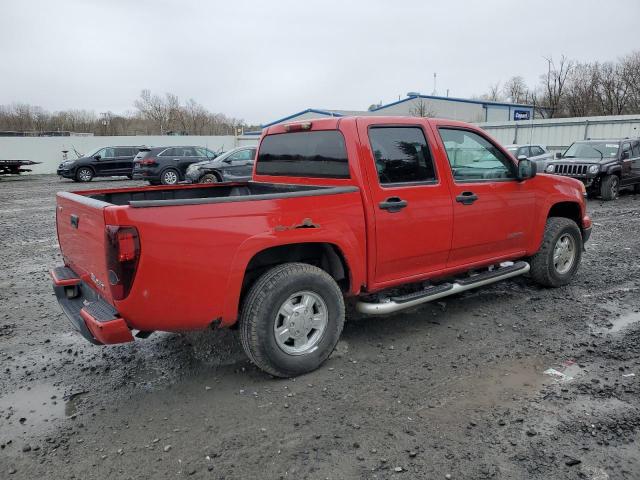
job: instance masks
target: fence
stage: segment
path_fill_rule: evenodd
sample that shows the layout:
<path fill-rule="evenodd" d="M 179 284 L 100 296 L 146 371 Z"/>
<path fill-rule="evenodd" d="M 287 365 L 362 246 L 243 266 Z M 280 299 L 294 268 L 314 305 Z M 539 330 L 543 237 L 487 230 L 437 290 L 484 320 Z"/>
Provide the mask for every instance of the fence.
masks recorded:
<path fill-rule="evenodd" d="M 203 146 L 215 151 L 228 150 L 237 146 L 255 144 L 260 136 L 243 136 L 239 137 L 231 136 L 59 136 L 57 137 L 0 137 L 0 160 L 31 160 L 43 163 L 32 166 L 33 173 L 55 173 L 58 165 L 63 159 L 63 150 L 67 150 L 69 159 L 77 158 L 76 152 L 83 154 L 103 146 L 173 146 L 188 145 Z"/>
<path fill-rule="evenodd" d="M 554 151 L 562 151 L 575 141 L 589 139 L 608 139 L 630 137 L 640 137 L 640 115 L 623 115 L 619 116 L 581 117 L 572 118 L 544 119 L 530 121 L 504 122 L 488 122 L 477 124 L 504 145 L 511 144 L 523 144 L 534 143 L 546 145 L 550 149 Z"/>

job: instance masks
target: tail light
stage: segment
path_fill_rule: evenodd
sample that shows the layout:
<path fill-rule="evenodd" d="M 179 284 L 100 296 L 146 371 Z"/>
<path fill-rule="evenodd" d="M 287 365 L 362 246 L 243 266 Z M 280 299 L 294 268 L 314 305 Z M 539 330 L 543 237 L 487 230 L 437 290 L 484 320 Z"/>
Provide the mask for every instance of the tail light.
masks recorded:
<path fill-rule="evenodd" d="M 127 297 L 131 289 L 137 268 L 140 255 L 140 242 L 138 232 L 135 227 L 127 226 L 119 226 L 107 225 L 105 230 L 106 248 L 106 262 L 108 273 L 108 281 L 113 300 L 122 300 Z"/>
<path fill-rule="evenodd" d="M 150 166 L 158 164 L 155 158 L 143 158 L 145 159 L 137 160 L 135 162 L 141 165 Z"/>

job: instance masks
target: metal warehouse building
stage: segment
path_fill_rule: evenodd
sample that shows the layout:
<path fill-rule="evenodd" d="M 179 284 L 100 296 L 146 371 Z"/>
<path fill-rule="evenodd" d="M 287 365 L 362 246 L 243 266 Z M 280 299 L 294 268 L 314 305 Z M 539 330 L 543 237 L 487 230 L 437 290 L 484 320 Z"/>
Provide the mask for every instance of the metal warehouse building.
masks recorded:
<path fill-rule="evenodd" d="M 506 121 L 529 120 L 533 118 L 533 106 L 480 100 L 475 100 L 429 95 L 424 95 L 414 92 L 409 92 L 406 98 L 384 105 L 379 105 L 369 110 L 361 111 L 311 108 L 268 123 L 262 126 L 266 127 L 286 122 L 317 118 L 352 116 L 356 115 L 369 116 L 424 116 L 444 118 L 476 123 L 481 122 L 501 122 Z"/>

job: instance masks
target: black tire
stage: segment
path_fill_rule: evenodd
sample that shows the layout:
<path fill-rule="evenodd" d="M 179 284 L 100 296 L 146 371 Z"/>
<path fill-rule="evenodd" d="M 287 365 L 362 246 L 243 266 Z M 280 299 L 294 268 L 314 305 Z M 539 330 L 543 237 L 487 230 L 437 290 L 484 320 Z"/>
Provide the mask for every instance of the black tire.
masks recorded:
<path fill-rule="evenodd" d="M 94 176 L 96 174 L 95 173 L 92 168 L 88 167 L 80 167 L 76 172 L 75 177 L 74 179 L 79 182 L 90 182 Z"/>
<path fill-rule="evenodd" d="M 617 198 L 619 193 L 620 181 L 619 177 L 616 175 L 607 175 L 601 180 L 600 193 L 602 200 L 608 201 L 613 200 Z"/>
<path fill-rule="evenodd" d="M 150 180 L 148 181 L 150 185 L 155 186 L 156 186 L 160 185 L 160 181 L 156 180 Z"/>
<path fill-rule="evenodd" d="M 241 343 L 247 355 L 259 368 L 276 377 L 291 377 L 315 370 L 327 359 L 334 349 L 342 332 L 345 316 L 344 298 L 338 285 L 330 275 L 318 267 L 302 263 L 287 263 L 272 268 L 261 276 L 252 286 L 245 298 L 240 318 L 239 327 Z M 326 306 L 327 320 L 322 335 L 308 352 L 299 354 L 286 353 L 276 340 L 274 328 L 277 324 L 281 308 L 293 296 L 302 291 L 310 292 L 320 297 Z"/>
<path fill-rule="evenodd" d="M 134 179 L 133 178 L 133 175 L 126 175 L 126 177 L 130 180 Z"/>
<path fill-rule="evenodd" d="M 634 194 L 640 194 L 640 183 L 638 183 L 634 185 L 633 190 Z"/>
<path fill-rule="evenodd" d="M 539 284 L 546 287 L 559 287 L 568 284 L 574 277 L 578 269 L 580 264 L 583 246 L 581 231 L 576 223 L 571 219 L 560 217 L 552 217 L 547 220 L 543 240 L 539 250 L 530 260 L 530 275 Z M 573 260 L 571 266 L 565 271 L 560 270 L 554 259 L 554 255 L 557 243 L 567 235 L 573 239 Z"/>
<path fill-rule="evenodd" d="M 218 183 L 221 181 L 218 175 L 217 175 L 213 173 L 207 173 L 200 178 L 199 183 Z"/>
<path fill-rule="evenodd" d="M 160 178 L 160 182 L 164 185 L 176 185 L 180 180 L 180 176 L 178 171 L 172 168 L 168 168 L 162 172 Z"/>

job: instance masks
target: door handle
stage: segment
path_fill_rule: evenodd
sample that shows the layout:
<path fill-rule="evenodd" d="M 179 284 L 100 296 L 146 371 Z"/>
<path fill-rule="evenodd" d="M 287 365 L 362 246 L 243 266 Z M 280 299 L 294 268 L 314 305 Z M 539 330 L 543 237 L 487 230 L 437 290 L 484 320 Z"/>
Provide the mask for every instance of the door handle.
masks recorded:
<path fill-rule="evenodd" d="M 385 200 L 379 203 L 379 209 L 387 210 L 391 213 L 397 212 L 404 208 L 408 205 L 408 202 L 398 197 L 390 197 Z"/>
<path fill-rule="evenodd" d="M 463 204 L 464 205 L 470 205 L 474 203 L 479 198 L 477 195 L 470 191 L 464 191 L 456 197 L 456 201 Z"/>

